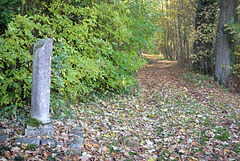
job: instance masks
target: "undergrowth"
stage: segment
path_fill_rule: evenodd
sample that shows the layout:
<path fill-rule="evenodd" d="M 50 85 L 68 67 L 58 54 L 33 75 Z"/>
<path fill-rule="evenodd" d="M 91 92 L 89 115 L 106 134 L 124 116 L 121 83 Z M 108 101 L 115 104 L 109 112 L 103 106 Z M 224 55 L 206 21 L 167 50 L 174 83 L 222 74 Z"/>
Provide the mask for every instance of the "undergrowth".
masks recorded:
<path fill-rule="evenodd" d="M 17 111 L 30 104 L 31 89 L 32 83 L 32 59 L 33 45 L 39 40 L 45 38 L 52 38 L 54 48 L 52 54 L 51 93 L 51 100 L 53 111 L 59 107 L 64 108 L 71 103 L 86 102 L 90 100 L 95 93 L 101 93 L 106 96 L 113 91 L 117 93 L 121 93 L 128 92 L 129 89 L 136 84 L 134 77 L 135 73 L 147 62 L 139 56 L 139 49 L 143 48 L 150 52 L 155 45 L 151 41 L 155 38 L 154 33 L 158 31 L 158 27 L 153 22 L 159 15 L 153 15 L 149 16 L 150 10 L 145 3 L 129 2 L 121 3 L 118 0 L 116 3 L 100 2 L 95 2 L 88 3 L 71 0 L 67 3 L 58 0 L 56 1 L 49 1 L 48 8 L 44 2 L 38 2 L 41 4 L 32 7 L 38 7 L 39 12 L 30 12 L 23 15 L 14 15 L 11 22 L 9 22 L 5 31 L 0 37 L 0 92 L 0 105 L 6 114 L 17 117 Z M 137 18 L 134 14 L 138 14 Z"/>

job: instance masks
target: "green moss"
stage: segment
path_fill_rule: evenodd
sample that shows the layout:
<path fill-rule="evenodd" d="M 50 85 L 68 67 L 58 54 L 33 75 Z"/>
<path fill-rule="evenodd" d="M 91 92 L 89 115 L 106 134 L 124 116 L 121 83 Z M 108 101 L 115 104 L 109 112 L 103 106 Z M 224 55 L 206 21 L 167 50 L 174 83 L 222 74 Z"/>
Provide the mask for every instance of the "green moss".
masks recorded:
<path fill-rule="evenodd" d="M 41 122 L 37 119 L 35 118 L 29 117 L 26 122 L 26 124 L 33 127 L 37 127 L 40 126 Z"/>
<path fill-rule="evenodd" d="M 27 145 L 27 148 L 25 149 L 35 151 L 37 147 L 37 145 L 35 144 L 31 144 Z"/>

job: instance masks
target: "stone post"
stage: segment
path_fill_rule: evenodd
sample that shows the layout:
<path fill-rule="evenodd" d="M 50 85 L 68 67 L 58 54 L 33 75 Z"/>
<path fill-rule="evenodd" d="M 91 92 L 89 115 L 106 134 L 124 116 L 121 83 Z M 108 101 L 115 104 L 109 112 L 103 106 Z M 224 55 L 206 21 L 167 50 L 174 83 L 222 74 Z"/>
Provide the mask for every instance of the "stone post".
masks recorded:
<path fill-rule="evenodd" d="M 49 111 L 50 97 L 50 89 L 51 67 L 51 55 L 53 46 L 52 45 L 52 39 L 47 38 L 39 41 L 35 44 L 34 43 L 33 59 L 33 63 L 32 84 L 31 109 L 31 117 L 36 119 L 41 122 L 40 126 L 38 127 L 32 127 L 28 125 L 26 129 L 25 130 L 25 135 L 30 136 L 53 135 L 54 133 L 53 126 L 51 122 Z"/>

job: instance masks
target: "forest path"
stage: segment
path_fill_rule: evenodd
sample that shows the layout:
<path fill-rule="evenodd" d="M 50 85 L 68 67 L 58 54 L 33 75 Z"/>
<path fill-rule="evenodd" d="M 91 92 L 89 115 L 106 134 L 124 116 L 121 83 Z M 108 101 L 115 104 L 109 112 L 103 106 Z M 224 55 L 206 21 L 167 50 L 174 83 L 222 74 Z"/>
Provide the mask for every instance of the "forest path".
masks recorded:
<path fill-rule="evenodd" d="M 221 103 L 227 104 L 229 103 L 234 105 L 232 106 L 240 106 L 240 95 L 236 93 L 231 93 L 222 87 L 211 78 L 207 76 L 197 74 L 187 70 L 188 69 L 178 67 L 177 61 L 160 60 L 156 58 L 158 56 L 150 55 L 143 55 L 149 60 L 149 64 L 138 72 L 138 80 L 142 86 L 150 91 L 155 90 L 173 89 L 184 92 L 190 95 L 195 99 L 201 102 L 221 101 Z"/>
<path fill-rule="evenodd" d="M 175 66 L 177 62 L 175 61 L 163 61 L 155 59 L 153 55 L 145 55 L 149 60 L 149 64 L 144 67 L 146 68 L 141 69 L 138 73 L 138 77 L 137 77 L 140 83 L 148 89 L 152 89 L 167 88 L 168 86 L 168 84 L 174 84 L 173 82 L 177 81 L 176 77 L 170 72 L 169 67 Z"/>
<path fill-rule="evenodd" d="M 240 157 L 240 121 L 240 95 L 230 93 L 221 88 L 209 77 L 199 75 L 178 67 L 175 61 L 158 60 L 153 55 L 144 55 L 149 59 L 149 63 L 145 67 L 138 71 L 137 78 L 139 82 L 139 92 L 128 95 L 123 97 L 118 95 L 111 99 L 101 100 L 87 106 L 81 106 L 79 113 L 85 139 L 83 148 L 83 152 L 90 154 L 89 158 L 98 160 L 99 159 L 112 161 L 117 160 L 121 161 L 124 160 L 154 161 L 159 160 L 188 160 L 192 161 L 203 160 L 238 160 Z"/>
<path fill-rule="evenodd" d="M 197 74 L 177 66 L 177 62 L 173 61 L 158 60 L 152 55 L 145 55 L 149 60 L 149 64 L 144 68 L 138 72 L 138 78 L 141 89 L 141 105 L 146 107 L 150 112 L 149 117 L 156 121 L 155 128 L 154 130 L 158 139 L 155 140 L 159 146 L 158 153 L 158 160 L 202 160 L 223 160 L 234 159 L 238 160 L 240 157 L 240 100 L 240 94 L 231 93 L 214 82 L 213 78 Z"/>
<path fill-rule="evenodd" d="M 58 145 L 55 149 L 50 149 L 46 146 L 42 146 L 34 150 L 28 149 L 24 146 L 18 147 L 13 147 L 14 138 L 18 138 L 24 131 L 24 121 L 18 120 L 14 120 L 10 123 L 0 122 L 11 137 L 4 144 L 4 148 L 0 146 L 0 154 L 11 161 L 19 155 L 26 160 L 78 160 L 89 161 L 93 160 L 116 161 L 129 161 L 186 160 L 194 161 L 203 160 L 239 160 L 240 156 L 240 95 L 230 93 L 218 86 L 211 78 L 199 75 L 178 67 L 175 61 L 158 60 L 155 56 L 145 55 L 149 60 L 149 64 L 147 65 L 138 72 L 137 78 L 139 82 L 139 91 L 126 95 L 115 95 L 110 98 L 104 98 L 91 102 L 72 105 L 65 114 L 61 115 L 53 121 L 55 132 L 54 139 Z M 76 127 L 80 125 L 84 136 L 84 142 L 82 148 L 82 155 L 74 155 L 68 152 L 68 144 L 71 127 Z"/>

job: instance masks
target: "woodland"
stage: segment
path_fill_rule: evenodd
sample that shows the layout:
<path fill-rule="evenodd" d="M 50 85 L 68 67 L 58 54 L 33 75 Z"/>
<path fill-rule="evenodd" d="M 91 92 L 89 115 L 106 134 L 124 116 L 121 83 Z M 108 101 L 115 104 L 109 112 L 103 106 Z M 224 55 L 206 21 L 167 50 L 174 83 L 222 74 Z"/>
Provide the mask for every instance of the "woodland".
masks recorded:
<path fill-rule="evenodd" d="M 145 160 L 149 161 L 164 160 L 240 160 L 240 45 L 239 0 L 234 0 L 0 0 L 0 133 L 7 133 L 9 137 L 6 141 L 0 141 L 0 160 L 104 160 L 108 161 L 121 160 Z M 52 55 L 51 78 L 51 98 L 50 111 L 55 131 L 54 139 L 57 143 L 56 147 L 43 146 L 37 147 L 22 144 L 18 146 L 13 145 L 14 140 L 24 134 L 25 123 L 30 114 L 30 106 L 32 82 L 32 72 L 33 44 L 44 38 L 52 38 L 54 47 Z M 81 155 L 76 155 L 67 149 L 69 127 L 81 125 L 84 141 Z"/>

